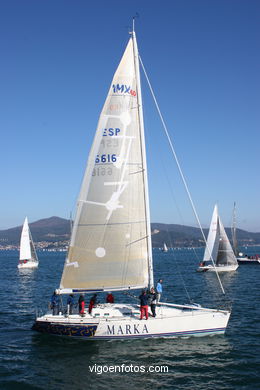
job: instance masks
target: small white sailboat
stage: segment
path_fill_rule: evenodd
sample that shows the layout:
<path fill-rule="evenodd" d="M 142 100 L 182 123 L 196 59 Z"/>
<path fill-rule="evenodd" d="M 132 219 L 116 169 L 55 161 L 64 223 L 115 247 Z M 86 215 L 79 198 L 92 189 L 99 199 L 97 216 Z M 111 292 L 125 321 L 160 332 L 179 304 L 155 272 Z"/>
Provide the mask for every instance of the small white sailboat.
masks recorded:
<path fill-rule="evenodd" d="M 238 267 L 238 263 L 228 238 L 221 220 L 218 213 L 218 208 L 215 204 L 211 222 L 204 254 L 203 262 L 201 262 L 197 271 L 201 272 L 210 271 L 215 272 L 217 269 L 217 272 L 224 272 L 235 271 Z M 209 264 L 211 262 L 214 264 Z"/>
<path fill-rule="evenodd" d="M 133 31 L 119 65 L 115 73 L 104 105 L 99 120 L 89 157 L 78 200 L 69 249 L 63 271 L 58 294 L 76 294 L 111 291 L 120 291 L 154 287 L 149 200 L 143 117 L 139 67 L 139 57 L 135 33 Z M 225 333 L 231 311 L 205 308 L 195 305 L 180 305 L 160 302 L 155 319 L 151 314 L 147 320 L 141 322 L 139 304 L 104 303 L 95 305 L 91 311 L 83 315 L 64 313 L 60 310 L 59 314 L 48 313 L 36 319 L 33 329 L 39 332 L 90 339 L 126 339 L 156 337 L 199 336 Z"/>
<path fill-rule="evenodd" d="M 165 242 L 164 242 L 162 250 L 162 252 L 168 252 L 168 248 Z"/>
<path fill-rule="evenodd" d="M 37 255 L 31 234 L 28 223 L 28 218 L 26 217 L 23 225 L 20 242 L 20 252 L 19 259 L 18 268 L 37 268 L 39 263 Z"/>

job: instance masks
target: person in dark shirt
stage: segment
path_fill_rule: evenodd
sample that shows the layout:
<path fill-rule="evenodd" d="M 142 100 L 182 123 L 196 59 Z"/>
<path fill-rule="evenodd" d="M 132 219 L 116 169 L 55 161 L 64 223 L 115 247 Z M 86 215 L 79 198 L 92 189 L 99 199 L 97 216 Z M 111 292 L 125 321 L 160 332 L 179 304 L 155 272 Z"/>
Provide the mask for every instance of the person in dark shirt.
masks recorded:
<path fill-rule="evenodd" d="M 148 295 L 147 295 L 145 290 L 143 290 L 141 295 L 139 296 L 140 302 L 140 310 L 141 314 L 140 316 L 140 320 L 142 320 L 144 315 L 145 315 L 147 321 L 148 319 Z"/>
<path fill-rule="evenodd" d="M 88 310 L 89 314 L 91 314 L 93 308 L 97 302 L 97 294 L 95 294 L 91 297 Z"/>
<path fill-rule="evenodd" d="M 55 292 L 57 291 L 54 291 L 52 297 L 51 296 L 50 306 L 52 310 L 52 314 L 55 315 L 57 315 L 59 311 L 59 295 Z"/>
<path fill-rule="evenodd" d="M 67 300 L 67 312 L 68 314 L 72 314 L 72 312 L 74 304 L 74 295 L 72 294 L 70 294 Z"/>
<path fill-rule="evenodd" d="M 156 317 L 156 307 L 157 299 L 157 295 L 153 287 L 152 287 L 149 294 L 149 301 L 153 317 Z"/>
<path fill-rule="evenodd" d="M 79 313 L 82 317 L 84 315 L 85 303 L 84 295 L 82 294 L 81 294 L 78 301 Z"/>

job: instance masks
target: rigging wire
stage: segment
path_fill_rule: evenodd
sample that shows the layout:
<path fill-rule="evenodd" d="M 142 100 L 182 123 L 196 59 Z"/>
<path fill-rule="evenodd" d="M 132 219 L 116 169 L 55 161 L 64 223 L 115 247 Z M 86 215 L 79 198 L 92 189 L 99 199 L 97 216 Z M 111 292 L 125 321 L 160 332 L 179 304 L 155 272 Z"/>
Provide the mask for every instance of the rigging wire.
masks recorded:
<path fill-rule="evenodd" d="M 139 59 L 146 79 L 153 99 L 160 118 L 163 126 L 163 128 L 167 138 L 177 166 L 179 172 L 183 183 L 187 194 L 194 214 L 202 235 L 203 239 L 205 242 L 208 252 L 211 253 L 208 247 L 206 238 L 202 228 L 200 220 L 198 215 L 190 192 L 185 178 L 180 165 L 179 160 L 176 153 L 172 142 L 165 122 L 160 109 L 148 76 L 141 58 L 139 54 Z M 210 254 L 211 260 L 213 265 L 223 294 L 225 294 L 225 291 L 222 284 L 213 259 L 211 254 Z"/>

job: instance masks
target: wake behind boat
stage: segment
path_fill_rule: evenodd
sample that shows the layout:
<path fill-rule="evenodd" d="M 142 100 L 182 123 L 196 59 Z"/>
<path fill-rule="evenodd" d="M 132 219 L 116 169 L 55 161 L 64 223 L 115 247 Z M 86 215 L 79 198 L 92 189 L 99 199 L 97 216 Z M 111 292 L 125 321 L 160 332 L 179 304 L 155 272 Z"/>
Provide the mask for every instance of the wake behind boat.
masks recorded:
<path fill-rule="evenodd" d="M 209 231 L 206 245 L 204 253 L 204 257 L 197 270 L 199 272 L 227 272 L 234 271 L 238 268 L 238 264 L 232 248 L 228 238 L 221 220 L 218 213 L 218 208 L 215 204 Z"/>
<path fill-rule="evenodd" d="M 26 268 L 37 268 L 39 263 L 37 255 L 31 234 L 28 223 L 28 218 L 26 217 L 23 225 L 20 242 L 20 251 L 18 267 L 19 269 Z"/>
<path fill-rule="evenodd" d="M 120 63 L 116 71 L 100 116 L 78 200 L 75 220 L 73 227 L 69 249 L 63 271 L 58 294 L 79 294 L 109 291 L 119 291 L 150 288 L 154 285 L 147 172 L 138 51 L 135 32 L 133 31 Z M 204 308 L 194 305 L 179 305 L 162 303 L 158 304 L 156 317 L 149 316 L 146 320 L 140 320 L 140 309 L 137 304 L 97 304 L 90 313 L 72 314 L 68 311 L 44 315 L 37 318 L 32 328 L 40 332 L 90 339 L 123 339 L 156 337 L 199 336 L 225 333 L 231 311 Z"/>

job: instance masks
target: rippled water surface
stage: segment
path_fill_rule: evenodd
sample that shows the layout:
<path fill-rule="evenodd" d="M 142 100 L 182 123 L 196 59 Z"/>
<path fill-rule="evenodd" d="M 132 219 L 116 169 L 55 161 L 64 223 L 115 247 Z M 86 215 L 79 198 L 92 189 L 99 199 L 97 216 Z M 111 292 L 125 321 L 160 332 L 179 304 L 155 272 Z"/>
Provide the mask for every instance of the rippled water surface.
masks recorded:
<path fill-rule="evenodd" d="M 166 254 L 154 250 L 154 267 L 156 279 L 163 278 L 164 294 L 163 299 L 180 303 L 188 303 L 190 299 L 194 302 L 213 307 L 232 303 L 232 316 L 225 336 L 179 339 L 164 339 L 120 341 L 86 341 L 39 334 L 31 330 L 37 307 L 45 311 L 53 289 L 58 287 L 64 262 L 64 253 L 39 253 L 40 265 L 36 270 L 17 270 L 18 252 L 0 252 L 1 271 L 0 278 L 0 297 L 1 301 L 0 320 L 1 325 L 0 342 L 1 348 L 0 389 L 47 389 L 51 390 L 112 389 L 197 389 L 229 389 L 248 390 L 260 388 L 259 364 L 260 360 L 260 324 L 259 291 L 260 265 L 241 265 L 236 272 L 220 276 L 227 296 L 223 297 L 214 274 L 197 274 L 195 270 L 201 251 L 194 252 L 188 249 L 171 251 Z M 99 372 L 111 366 L 117 366 L 125 364 L 128 372 Z M 142 367 L 147 371 L 150 366 L 166 366 L 169 372 L 140 372 Z M 116 301 L 125 301 L 130 299 L 117 292 Z M 103 300 L 104 296 L 100 295 L 99 300 Z"/>

